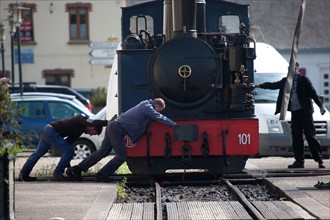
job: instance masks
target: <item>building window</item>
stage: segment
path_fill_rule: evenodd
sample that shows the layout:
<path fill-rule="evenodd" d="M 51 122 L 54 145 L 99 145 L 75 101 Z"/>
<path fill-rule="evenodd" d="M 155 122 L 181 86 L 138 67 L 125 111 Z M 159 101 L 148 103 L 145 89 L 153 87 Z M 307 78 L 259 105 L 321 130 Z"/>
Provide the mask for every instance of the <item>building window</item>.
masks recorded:
<path fill-rule="evenodd" d="M 27 3 L 22 3 L 22 7 L 27 8 L 24 10 L 22 10 L 22 22 L 20 26 L 21 42 L 23 43 L 34 42 L 34 30 L 33 13 L 37 12 L 36 11 L 36 6 L 35 4 Z M 15 4 L 11 4 L 10 3 L 9 8 L 11 8 L 15 7 Z M 17 32 L 15 35 L 15 39 L 17 40 Z"/>
<path fill-rule="evenodd" d="M 45 84 L 48 85 L 61 85 L 71 87 L 71 78 L 74 77 L 74 70 L 70 69 L 50 69 L 46 70 L 42 70 L 43 78 L 45 78 Z"/>
<path fill-rule="evenodd" d="M 91 11 L 91 4 L 89 3 L 70 3 L 66 4 L 66 10 L 69 14 L 69 38 L 70 42 L 88 42 L 89 40 L 89 11 Z"/>

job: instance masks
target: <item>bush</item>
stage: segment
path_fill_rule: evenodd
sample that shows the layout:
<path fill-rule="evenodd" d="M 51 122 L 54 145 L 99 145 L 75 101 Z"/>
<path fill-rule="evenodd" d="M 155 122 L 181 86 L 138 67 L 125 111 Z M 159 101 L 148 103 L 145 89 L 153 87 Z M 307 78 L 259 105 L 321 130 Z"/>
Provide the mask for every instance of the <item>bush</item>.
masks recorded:
<path fill-rule="evenodd" d="M 92 106 L 96 109 L 100 109 L 106 106 L 107 94 L 106 90 L 103 86 L 103 88 L 98 87 L 97 89 L 93 89 L 91 92 L 90 101 Z M 95 113 L 94 110 L 93 112 Z"/>
<path fill-rule="evenodd" d="M 8 91 L 8 87 L 0 82 L 0 156 L 4 155 L 6 151 L 12 156 L 20 152 L 25 148 L 23 140 L 29 140 L 29 137 L 24 137 L 24 135 L 20 132 L 19 125 L 18 121 L 17 121 L 15 116 L 23 110 L 15 108 L 14 103 L 11 102 L 10 95 Z"/>

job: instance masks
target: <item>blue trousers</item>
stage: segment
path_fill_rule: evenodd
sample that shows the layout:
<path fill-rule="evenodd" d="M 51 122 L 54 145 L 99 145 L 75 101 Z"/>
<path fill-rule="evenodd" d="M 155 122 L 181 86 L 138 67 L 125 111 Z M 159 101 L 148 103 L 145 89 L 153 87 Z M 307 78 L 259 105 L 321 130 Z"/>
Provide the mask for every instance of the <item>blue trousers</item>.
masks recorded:
<path fill-rule="evenodd" d="M 21 173 L 25 175 L 29 175 L 35 165 L 41 157 L 47 153 L 51 146 L 53 146 L 57 149 L 62 152 L 62 155 L 60 160 L 55 169 L 54 174 L 62 174 L 67 166 L 68 166 L 73 156 L 74 152 L 72 145 L 70 144 L 60 136 L 52 126 L 48 125 L 46 125 L 42 130 L 41 135 L 40 133 L 40 138 L 36 151 L 29 157 L 24 165 L 21 170 Z"/>
<path fill-rule="evenodd" d="M 105 157 L 109 155 L 113 148 L 116 156 L 111 160 L 104 166 L 101 169 L 98 173 L 101 175 L 108 176 L 112 175 L 126 160 L 127 156 L 126 155 L 126 147 L 124 142 L 124 138 L 125 132 L 117 121 L 113 121 L 107 125 L 104 138 L 102 142 L 101 147 L 96 151 L 95 151 L 82 161 L 78 165 L 81 170 L 85 172 L 91 167 Z"/>

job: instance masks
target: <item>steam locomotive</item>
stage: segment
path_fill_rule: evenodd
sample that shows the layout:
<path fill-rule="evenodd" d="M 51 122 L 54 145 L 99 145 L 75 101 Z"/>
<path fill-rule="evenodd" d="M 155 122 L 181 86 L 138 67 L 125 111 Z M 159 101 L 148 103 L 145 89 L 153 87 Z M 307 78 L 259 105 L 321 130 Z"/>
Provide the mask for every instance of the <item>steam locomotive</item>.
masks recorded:
<path fill-rule="evenodd" d="M 162 113 L 178 123 L 174 128 L 170 128 L 158 122 L 151 122 L 143 138 L 135 144 L 126 139 L 127 153 L 127 163 L 131 171 L 136 174 L 159 175 L 171 169 L 203 169 L 215 174 L 238 173 L 244 168 L 248 157 L 258 153 L 258 121 L 254 114 L 254 105 L 252 89 L 250 85 L 253 81 L 253 61 L 256 57 L 255 50 L 255 40 L 249 36 L 249 27 L 248 6 L 220 0 L 157 0 L 122 8 L 122 49 L 117 50 L 118 64 L 118 101 L 119 113 L 124 112 L 142 100 L 160 97 L 166 101 L 166 108 Z"/>

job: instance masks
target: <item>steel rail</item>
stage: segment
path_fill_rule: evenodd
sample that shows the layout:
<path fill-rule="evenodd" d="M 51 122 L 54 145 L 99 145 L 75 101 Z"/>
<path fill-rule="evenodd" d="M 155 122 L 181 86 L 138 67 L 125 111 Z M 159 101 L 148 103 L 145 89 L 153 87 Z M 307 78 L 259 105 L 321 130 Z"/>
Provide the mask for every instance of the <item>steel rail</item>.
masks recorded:
<path fill-rule="evenodd" d="M 156 201 L 156 220 L 162 220 L 162 211 L 161 196 L 161 188 L 159 184 L 160 183 L 155 182 L 156 196 L 155 203 Z"/>
<path fill-rule="evenodd" d="M 230 183 L 230 181 L 226 179 L 222 178 L 221 177 L 221 181 L 223 181 L 229 188 L 229 189 L 237 195 L 239 200 L 242 204 L 252 216 L 254 219 L 265 220 L 265 217 L 250 203 L 237 187 Z"/>

